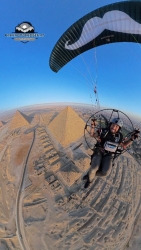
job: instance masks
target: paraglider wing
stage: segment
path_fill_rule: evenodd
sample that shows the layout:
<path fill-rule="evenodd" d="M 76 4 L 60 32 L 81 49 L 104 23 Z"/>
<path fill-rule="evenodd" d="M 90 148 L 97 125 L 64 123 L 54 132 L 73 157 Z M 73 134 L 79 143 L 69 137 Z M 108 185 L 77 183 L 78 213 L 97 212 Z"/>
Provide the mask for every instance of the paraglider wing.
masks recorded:
<path fill-rule="evenodd" d="M 80 54 L 92 48 L 102 45 L 117 42 L 141 42 L 141 2 L 137 1 L 125 2 L 126 1 L 107 5 L 91 12 L 80 19 L 69 28 L 61 37 L 56 44 L 51 54 L 49 63 L 51 69 L 55 72 L 57 72 L 65 65 L 71 60 Z"/>

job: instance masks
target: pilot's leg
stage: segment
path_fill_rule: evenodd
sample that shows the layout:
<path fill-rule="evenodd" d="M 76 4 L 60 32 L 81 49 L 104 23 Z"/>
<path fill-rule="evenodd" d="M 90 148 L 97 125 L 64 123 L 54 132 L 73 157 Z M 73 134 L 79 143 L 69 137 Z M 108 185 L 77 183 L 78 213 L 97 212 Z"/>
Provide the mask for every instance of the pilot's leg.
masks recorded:
<path fill-rule="evenodd" d="M 96 152 L 93 157 L 92 160 L 90 169 L 88 173 L 89 177 L 89 181 L 92 182 L 96 174 L 96 173 L 100 166 L 102 159 L 102 153 L 99 149 L 99 152 Z"/>
<path fill-rule="evenodd" d="M 98 170 L 102 160 L 102 152 L 100 150 L 96 150 L 96 151 L 93 156 L 92 158 L 91 165 L 91 166 L 86 177 L 87 177 L 86 180 L 87 178 L 86 184 L 85 182 L 84 188 L 87 188 L 91 182 L 92 182 L 95 177 L 97 170 Z"/>
<path fill-rule="evenodd" d="M 102 176 L 108 176 L 110 173 L 112 168 L 113 162 L 113 158 L 111 154 L 109 154 L 105 156 L 102 158 L 101 169 L 100 173 L 101 175 Z"/>

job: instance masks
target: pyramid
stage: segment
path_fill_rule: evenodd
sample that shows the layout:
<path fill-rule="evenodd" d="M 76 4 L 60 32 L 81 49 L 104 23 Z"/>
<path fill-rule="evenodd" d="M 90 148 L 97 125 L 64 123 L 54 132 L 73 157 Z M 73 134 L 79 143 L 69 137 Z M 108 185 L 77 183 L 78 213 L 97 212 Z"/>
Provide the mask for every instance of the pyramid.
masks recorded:
<path fill-rule="evenodd" d="M 29 124 L 29 120 L 28 116 L 27 116 L 21 112 L 17 110 L 14 116 L 11 121 L 10 126 L 10 130 L 13 130 L 24 126 L 28 126 Z"/>
<path fill-rule="evenodd" d="M 52 134 L 59 143 L 63 146 L 67 146 L 71 143 L 74 142 L 84 135 L 84 130 L 85 124 L 84 122 L 76 112 L 70 107 L 67 107 L 61 111 L 51 122 L 48 126 L 49 129 Z"/>

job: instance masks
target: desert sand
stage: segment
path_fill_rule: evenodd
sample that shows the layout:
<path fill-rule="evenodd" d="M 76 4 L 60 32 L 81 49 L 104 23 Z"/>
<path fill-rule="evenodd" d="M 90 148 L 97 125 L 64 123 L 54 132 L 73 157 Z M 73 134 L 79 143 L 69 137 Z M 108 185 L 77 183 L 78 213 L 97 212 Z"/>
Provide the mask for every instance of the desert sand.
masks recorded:
<path fill-rule="evenodd" d="M 46 110 L 25 112 L 17 111 L 11 118 L 5 117 L 5 121 L 0 128 L 0 239 L 0 249 L 5 250 L 35 249 L 50 250 L 114 250 L 137 250 L 141 248 L 141 242 L 140 238 L 141 230 L 141 165 L 127 152 L 119 157 L 116 161 L 109 176 L 105 177 L 100 177 L 96 176 L 89 189 L 84 190 L 82 178 L 89 168 L 91 151 L 88 147 L 83 135 L 85 123 L 88 116 L 88 110 L 82 107 L 51 107 Z M 140 160 L 140 150 L 141 142 L 140 139 L 134 147 L 138 152 L 137 158 Z"/>

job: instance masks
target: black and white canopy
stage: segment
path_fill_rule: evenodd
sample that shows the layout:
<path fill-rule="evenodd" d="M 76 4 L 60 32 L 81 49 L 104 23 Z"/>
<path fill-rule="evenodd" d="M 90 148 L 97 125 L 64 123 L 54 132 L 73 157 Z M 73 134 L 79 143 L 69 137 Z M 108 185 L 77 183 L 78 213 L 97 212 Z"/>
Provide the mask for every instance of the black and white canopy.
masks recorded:
<path fill-rule="evenodd" d="M 141 43 L 141 1 L 125 1 L 123 2 L 119 2 L 102 7 L 91 12 L 80 19 L 71 26 L 61 37 L 58 41 L 53 49 L 51 54 L 49 63 L 51 68 L 54 72 L 58 72 L 61 68 L 74 58 L 80 54 L 88 50 L 97 46 L 118 42 L 136 42 Z"/>

